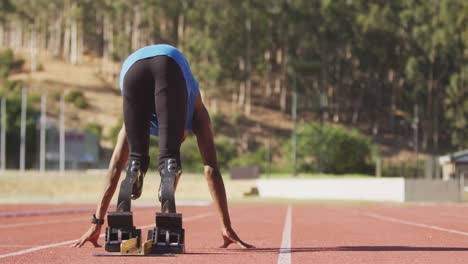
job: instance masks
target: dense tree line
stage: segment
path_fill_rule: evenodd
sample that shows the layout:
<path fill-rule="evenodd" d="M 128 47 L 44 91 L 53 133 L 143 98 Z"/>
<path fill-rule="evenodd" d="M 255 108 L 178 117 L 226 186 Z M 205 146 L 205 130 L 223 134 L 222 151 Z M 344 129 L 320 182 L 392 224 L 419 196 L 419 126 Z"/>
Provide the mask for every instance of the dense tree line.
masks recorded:
<path fill-rule="evenodd" d="M 20 137 L 21 117 L 22 95 L 22 83 L 17 81 L 12 81 L 7 78 L 11 72 L 21 70 L 24 62 L 23 60 L 15 58 L 11 50 L 0 51 L 0 98 L 5 99 L 6 109 L 5 123 L 6 143 L 5 148 L 8 155 L 5 156 L 6 168 L 18 168 L 20 152 Z M 39 112 L 33 106 L 39 99 L 37 96 L 29 95 L 27 100 L 26 127 L 27 132 L 25 145 L 26 147 L 26 162 L 25 167 L 30 168 L 34 163 L 34 157 L 37 152 L 37 144 L 33 143 L 38 139 L 37 126 L 37 122 L 39 118 Z"/>
<path fill-rule="evenodd" d="M 4 0 L 0 2 L 0 47 L 24 48 L 30 50 L 32 55 L 44 50 L 71 63 L 80 63 L 86 53 L 102 58 L 103 72 L 115 78 L 118 71 L 112 66 L 122 61 L 131 51 L 148 44 L 165 42 L 179 47 L 188 57 L 192 67 L 204 90 L 212 96 L 227 95 L 247 116 L 252 110 L 251 105 L 263 104 L 288 112 L 292 90 L 298 90 L 301 115 L 329 122 L 357 125 L 366 132 L 409 135 L 413 126 L 418 126 L 421 149 L 435 153 L 441 152 L 441 142 L 446 142 L 457 148 L 468 148 L 468 63 L 468 0 L 393 1 L 337 0 L 253 0 L 231 1 L 209 0 L 146 0 L 138 1 L 116 0 Z"/>

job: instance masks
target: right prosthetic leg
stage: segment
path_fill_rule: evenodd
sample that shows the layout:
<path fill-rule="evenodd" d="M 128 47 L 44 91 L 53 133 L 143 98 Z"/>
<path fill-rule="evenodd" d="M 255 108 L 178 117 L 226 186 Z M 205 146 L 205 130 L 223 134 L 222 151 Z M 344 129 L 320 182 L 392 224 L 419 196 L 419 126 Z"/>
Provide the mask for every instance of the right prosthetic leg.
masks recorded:
<path fill-rule="evenodd" d="M 177 163 L 175 159 L 169 159 L 164 162 L 164 167 L 160 169 L 161 179 L 161 183 L 159 191 L 159 199 L 161 203 L 161 213 L 156 213 L 156 227 L 152 230 L 148 231 L 148 240 L 152 240 L 152 253 L 161 254 L 169 253 L 176 254 L 181 254 L 185 252 L 185 237 L 184 230 L 182 226 L 182 215 L 177 213 L 176 214 L 175 193 L 174 195 L 175 188 L 175 184 L 178 171 Z"/>
<path fill-rule="evenodd" d="M 141 243 L 141 230 L 136 228 L 133 223 L 133 216 L 131 210 L 131 198 L 133 198 L 134 186 L 139 178 L 142 180 L 144 174 L 141 169 L 141 162 L 137 160 L 132 160 L 128 163 L 126 178 L 121 182 L 116 212 L 109 212 L 107 216 L 108 227 L 106 228 L 105 241 L 105 250 L 109 252 L 121 252 L 121 246 L 123 241 L 136 240 L 137 247 L 139 247 Z"/>

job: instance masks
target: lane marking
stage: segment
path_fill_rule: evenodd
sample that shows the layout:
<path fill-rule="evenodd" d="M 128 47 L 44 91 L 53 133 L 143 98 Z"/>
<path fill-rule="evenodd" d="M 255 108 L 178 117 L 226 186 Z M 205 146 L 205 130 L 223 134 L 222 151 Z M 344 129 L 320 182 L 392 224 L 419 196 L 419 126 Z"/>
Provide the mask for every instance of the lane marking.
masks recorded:
<path fill-rule="evenodd" d="M 43 245 L 35 247 L 10 253 L 0 255 L 0 259 L 10 257 L 22 255 L 41 250 L 51 248 L 67 245 L 75 243 L 79 240 L 77 239 L 73 239 L 75 240 L 70 240 L 51 244 Z M 184 219 L 185 222 L 193 221 L 207 217 L 212 215 L 215 213 L 209 212 L 205 213 L 199 214 L 198 215 L 190 216 Z M 151 224 L 150 224 L 137 227 L 139 229 L 145 229 L 149 228 L 154 227 L 155 223 Z M 105 237 L 105 233 L 101 233 L 100 238 Z"/>
<path fill-rule="evenodd" d="M 38 216 L 56 215 L 63 214 L 75 214 L 88 212 L 92 212 L 94 210 L 91 208 L 79 208 L 75 209 L 71 209 L 53 210 L 31 211 L 27 211 L 7 212 L 0 212 L 0 217 L 7 217 L 5 218 L 13 217 L 17 217 Z"/>
<path fill-rule="evenodd" d="M 0 248 L 23 248 L 38 247 L 43 245 L 35 244 L 5 244 L 7 245 L 4 244 L 0 245 Z M 64 248 L 66 248 L 65 246 Z"/>
<path fill-rule="evenodd" d="M 58 223 L 64 223 L 75 222 L 84 221 L 86 220 L 82 217 L 78 218 L 68 219 L 56 220 L 38 221 L 32 222 L 28 222 L 12 224 L 4 224 L 0 225 L 0 229 L 7 228 L 22 227 L 27 226 L 31 226 L 47 224 Z"/>
<path fill-rule="evenodd" d="M 65 241 L 57 243 L 45 245 L 40 246 L 27 249 L 10 253 L 6 254 L 0 255 L 0 259 L 3 258 L 16 256 L 25 254 L 37 251 L 44 249 L 55 247 L 62 246 L 74 243 L 75 243 L 79 240 L 68 240 L 70 241 Z"/>
<path fill-rule="evenodd" d="M 11 217 L 17 217 L 40 216 L 56 215 L 71 214 L 88 213 L 96 211 L 91 207 L 89 208 L 62 209 L 52 210 L 38 210 L 6 212 L 0 212 L 0 217 L 10 218 Z M 193 200 L 195 201 L 182 201 L 177 203 L 177 206 L 198 207 L 204 207 L 208 206 L 212 203 L 208 201 L 199 201 Z M 153 202 L 140 202 L 139 204 L 132 206 L 136 209 L 151 209 L 158 208 L 161 206 L 153 205 Z"/>
<path fill-rule="evenodd" d="M 10 245 L 0 245 L 0 248 L 24 248 L 37 247 L 41 245 L 34 245 L 30 244 L 30 245 L 23 244 L 19 245 L 20 244 L 12 244 Z"/>
<path fill-rule="evenodd" d="M 468 236 L 468 232 L 461 231 L 453 229 L 445 228 L 433 225 L 431 225 L 415 222 L 405 220 L 397 218 L 389 217 L 373 213 L 363 213 L 363 215 L 384 221 L 402 224 L 419 227 L 429 229 L 445 232 L 455 234 L 466 236 Z"/>
<path fill-rule="evenodd" d="M 292 207 L 290 204 L 287 209 L 286 214 L 285 222 L 283 231 L 282 240 L 281 246 L 279 250 L 278 260 L 277 264 L 290 264 L 291 262 L 291 240 L 292 218 Z"/>
<path fill-rule="evenodd" d="M 9 244 L 5 245 L 0 245 L 0 248 L 23 248 L 38 247 L 42 245 L 34 244 L 20 244 L 22 245 L 15 244 L 7 245 Z M 69 246 L 65 246 L 67 245 L 63 246 L 58 246 L 54 248 L 69 248 Z"/>

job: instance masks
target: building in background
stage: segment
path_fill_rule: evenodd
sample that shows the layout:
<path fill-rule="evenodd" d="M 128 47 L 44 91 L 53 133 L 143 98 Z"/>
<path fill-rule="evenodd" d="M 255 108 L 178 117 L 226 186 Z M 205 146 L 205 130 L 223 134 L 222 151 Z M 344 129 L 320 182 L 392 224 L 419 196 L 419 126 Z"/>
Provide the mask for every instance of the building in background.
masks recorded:
<path fill-rule="evenodd" d="M 442 169 L 443 176 L 443 180 L 456 179 L 465 179 L 468 175 L 468 149 L 461 151 L 457 152 L 447 155 L 439 157 L 439 164 L 441 165 Z"/>
<path fill-rule="evenodd" d="M 65 131 L 65 168 L 68 170 L 76 170 L 93 168 L 97 168 L 100 165 L 99 160 L 100 148 L 98 135 L 90 132 L 74 131 Z M 59 170 L 60 154 L 60 135 L 59 131 L 56 127 L 52 126 L 47 128 L 46 137 L 46 170 Z"/>

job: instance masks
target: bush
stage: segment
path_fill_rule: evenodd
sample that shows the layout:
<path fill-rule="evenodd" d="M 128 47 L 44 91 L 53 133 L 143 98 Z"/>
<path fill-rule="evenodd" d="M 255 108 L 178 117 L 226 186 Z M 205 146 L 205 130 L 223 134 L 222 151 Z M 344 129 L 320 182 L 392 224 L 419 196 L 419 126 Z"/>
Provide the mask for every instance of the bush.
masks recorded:
<path fill-rule="evenodd" d="M 102 137 L 102 130 L 103 130 L 102 126 L 96 123 L 89 123 L 85 126 L 84 131 L 87 132 L 94 134 L 98 137 L 99 141 Z"/>
<path fill-rule="evenodd" d="M 87 107 L 88 106 L 88 102 L 82 91 L 75 89 L 73 90 L 72 90 L 66 94 L 64 99 L 66 103 L 71 103 L 76 107 L 80 109 L 83 109 Z"/>
<path fill-rule="evenodd" d="M 6 151 L 7 153 L 6 158 L 7 168 L 18 168 L 19 163 L 20 143 L 21 112 L 21 90 L 16 90 L 10 93 L 6 99 L 6 136 L 7 140 L 6 145 Z M 26 168 L 30 168 L 33 166 L 37 152 L 37 130 L 36 125 L 39 119 L 40 113 L 33 106 L 29 100 L 27 106 L 26 129 Z"/>
<path fill-rule="evenodd" d="M 55 101 L 59 102 L 61 97 L 61 93 L 59 91 L 55 91 L 52 93 L 52 97 L 53 97 Z"/>
<path fill-rule="evenodd" d="M 43 71 L 45 69 L 42 63 L 39 63 L 37 66 L 36 72 L 37 71 Z"/>
<path fill-rule="evenodd" d="M 242 115 L 238 113 L 235 113 L 231 115 L 231 120 L 230 120 L 232 124 L 236 126 L 239 125 L 242 119 Z"/>
<path fill-rule="evenodd" d="M 74 104 L 77 108 L 84 109 L 88 106 L 88 104 L 85 98 L 83 97 L 77 97 L 79 98 L 75 99 Z"/>
<path fill-rule="evenodd" d="M 193 137 L 187 137 L 185 141 L 183 143 L 180 151 L 182 166 L 184 171 L 189 172 L 202 172 L 203 170 L 203 165 L 197 143 L 196 138 L 192 136 Z"/>
<path fill-rule="evenodd" d="M 381 169 L 382 176 L 387 177 L 396 177 L 415 178 L 419 178 L 424 177 L 425 173 L 426 164 L 424 160 L 419 160 L 416 165 L 415 161 L 395 162 L 387 162 L 383 161 Z"/>
<path fill-rule="evenodd" d="M 310 172 L 319 171 L 327 173 L 343 174 L 344 173 L 368 173 L 372 171 L 372 165 L 370 165 L 372 153 L 372 145 L 369 139 L 363 135 L 356 129 L 349 129 L 341 126 L 323 125 L 315 122 L 299 126 L 297 133 L 297 163 L 299 171 L 304 172 Z M 291 153 L 291 144 L 288 140 L 289 153 Z"/>
<path fill-rule="evenodd" d="M 14 70 L 20 70 L 24 64 L 24 60 L 22 59 L 15 59 L 14 56 L 13 51 L 9 49 L 0 52 L 0 78 L 2 79 L 6 79 L 11 71 Z"/>
<path fill-rule="evenodd" d="M 203 172 L 203 164 L 197 142 L 195 136 L 190 136 L 182 143 L 181 150 L 181 161 L 184 172 L 194 172 L 199 173 Z M 223 136 L 215 137 L 215 145 L 217 153 L 218 163 L 221 170 L 228 169 L 230 164 L 237 156 L 236 144 L 230 139 Z M 150 169 L 157 170 L 158 148 L 158 137 L 150 136 Z M 115 145 L 119 131 L 120 131 L 123 121 L 121 118 L 111 130 L 109 137 Z M 241 160 L 239 162 L 243 164 Z"/>
<path fill-rule="evenodd" d="M 222 114 L 216 113 L 211 113 L 210 116 L 211 123 L 214 130 L 216 130 L 222 126 L 224 117 L 223 116 Z"/>
<path fill-rule="evenodd" d="M 114 146 L 115 145 L 117 141 L 118 135 L 123 124 L 123 119 L 124 118 L 120 117 L 115 125 L 115 126 L 112 127 L 109 134 L 109 138 L 112 142 Z"/>
<path fill-rule="evenodd" d="M 181 147 L 180 153 L 181 157 L 181 161 L 184 172 L 195 172 L 199 173 L 203 171 L 203 164 L 197 142 L 195 137 L 191 136 L 186 139 L 183 143 Z M 228 138 L 224 137 L 217 137 L 215 140 L 215 145 L 217 152 L 218 163 L 220 168 L 224 169 L 228 167 L 230 162 L 236 155 L 236 148 L 233 142 L 231 142 Z M 150 156 L 152 161 L 150 168 L 157 169 L 158 145 L 158 137 L 151 136 Z"/>
<path fill-rule="evenodd" d="M 229 168 L 230 162 L 237 157 L 237 151 L 235 143 L 230 139 L 224 136 L 219 136 L 215 138 L 215 145 L 217 153 L 218 165 L 221 170 L 225 170 Z"/>
<path fill-rule="evenodd" d="M 248 151 L 243 153 L 239 155 L 235 158 L 230 161 L 229 166 L 229 167 L 248 166 L 255 166 L 259 167 L 262 172 L 266 172 L 266 151 L 264 147 L 260 147 L 252 151 Z"/>

